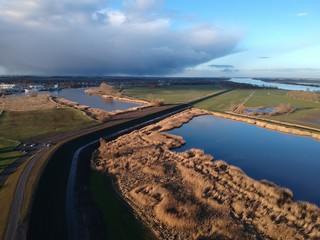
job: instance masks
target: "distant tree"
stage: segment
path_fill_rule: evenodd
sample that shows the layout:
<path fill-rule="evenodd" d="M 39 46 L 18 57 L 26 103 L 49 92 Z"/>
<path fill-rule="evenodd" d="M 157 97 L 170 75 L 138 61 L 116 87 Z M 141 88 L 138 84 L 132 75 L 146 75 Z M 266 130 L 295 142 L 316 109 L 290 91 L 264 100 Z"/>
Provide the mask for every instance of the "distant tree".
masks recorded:
<path fill-rule="evenodd" d="M 159 98 L 155 98 L 152 94 L 148 94 L 147 97 L 147 98 L 150 103 L 150 105 L 155 106 L 159 106 L 163 105 L 164 101 L 164 99 Z"/>
<path fill-rule="evenodd" d="M 234 111 L 235 113 L 242 114 L 246 109 L 246 107 L 242 104 L 238 106 Z"/>
<path fill-rule="evenodd" d="M 100 84 L 100 89 L 102 93 L 107 95 L 111 95 L 113 91 L 113 87 L 109 85 L 108 84 L 103 82 L 103 83 Z"/>
<path fill-rule="evenodd" d="M 320 101 L 320 94 L 315 92 L 307 91 L 289 91 L 287 94 L 288 97 L 300 100 L 311 101 Z"/>
<path fill-rule="evenodd" d="M 96 116 L 98 117 L 96 117 L 98 121 L 105 122 L 108 120 L 109 120 L 110 116 L 108 113 L 109 112 L 103 111 L 102 111 Z"/>
<path fill-rule="evenodd" d="M 32 89 L 32 90 L 29 96 L 32 97 L 36 97 L 38 95 L 35 89 Z"/>
<path fill-rule="evenodd" d="M 281 103 L 280 104 L 276 106 L 276 111 L 278 114 L 282 114 L 287 113 L 294 111 L 294 110 L 293 106 L 289 103 L 290 104 Z"/>

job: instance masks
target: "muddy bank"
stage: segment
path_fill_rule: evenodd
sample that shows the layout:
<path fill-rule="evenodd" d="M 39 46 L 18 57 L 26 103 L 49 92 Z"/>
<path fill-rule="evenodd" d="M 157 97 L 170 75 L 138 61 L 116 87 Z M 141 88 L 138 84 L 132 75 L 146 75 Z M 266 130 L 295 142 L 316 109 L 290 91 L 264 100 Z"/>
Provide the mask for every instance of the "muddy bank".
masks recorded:
<path fill-rule="evenodd" d="M 100 96 L 106 99 L 110 99 L 110 98 L 114 100 L 120 101 L 127 102 L 135 103 L 145 105 L 143 106 L 148 106 L 151 104 L 147 101 L 141 100 L 134 98 L 130 98 L 126 96 L 125 98 L 124 96 L 120 97 L 107 95 L 104 95 Z"/>
<path fill-rule="evenodd" d="M 213 160 L 213 157 L 198 149 L 191 149 L 185 152 L 177 153 L 169 150 L 184 145 L 184 140 L 180 137 L 165 133 L 164 132 L 191 120 L 194 116 L 207 114 L 206 111 L 192 109 L 142 129 L 120 137 L 114 141 L 108 142 L 101 140 L 97 155 L 92 162 L 92 167 L 97 170 L 105 172 L 115 177 L 118 190 L 121 195 L 137 213 L 140 217 L 156 234 L 161 239 L 302 239 L 316 239 L 320 237 L 320 209 L 314 205 L 302 202 L 293 202 L 293 193 L 288 189 L 280 188 L 273 184 L 266 181 L 257 181 L 250 178 L 238 168 L 230 165 L 221 160 Z"/>
<path fill-rule="evenodd" d="M 250 124 L 254 124 L 260 127 L 262 127 L 268 129 L 296 135 L 311 137 L 315 139 L 320 140 L 320 130 L 318 129 L 300 125 L 288 123 L 285 123 L 280 121 L 265 119 L 267 120 L 263 120 L 253 117 L 249 117 L 247 116 L 245 117 L 238 114 L 234 114 L 215 112 L 211 112 L 207 111 L 208 116 L 209 115 L 213 115 L 215 116 L 233 120 L 240 121 Z"/>
<path fill-rule="evenodd" d="M 90 88 L 92 89 L 87 89 L 86 88 L 85 93 L 91 95 L 100 96 L 106 99 L 111 99 L 126 102 L 128 102 L 140 104 L 147 106 L 148 106 L 151 104 L 147 101 L 135 98 L 131 98 L 127 96 L 124 96 L 120 94 L 120 96 L 112 95 L 108 95 L 104 94 L 102 90 L 99 88 Z"/>

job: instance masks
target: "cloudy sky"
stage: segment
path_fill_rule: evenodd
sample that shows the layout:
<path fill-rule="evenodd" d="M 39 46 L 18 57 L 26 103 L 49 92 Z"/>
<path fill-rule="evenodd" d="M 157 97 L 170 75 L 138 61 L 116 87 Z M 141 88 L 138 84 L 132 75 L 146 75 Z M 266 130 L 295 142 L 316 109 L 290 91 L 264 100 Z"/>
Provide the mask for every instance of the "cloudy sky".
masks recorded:
<path fill-rule="evenodd" d="M 190 76 L 213 77 L 227 76 L 300 77 L 320 77 L 320 0 L 270 0 L 266 1 L 248 0 L 127 0 L 0 0 L 0 74 L 83 75 L 132 75 L 155 76 Z"/>

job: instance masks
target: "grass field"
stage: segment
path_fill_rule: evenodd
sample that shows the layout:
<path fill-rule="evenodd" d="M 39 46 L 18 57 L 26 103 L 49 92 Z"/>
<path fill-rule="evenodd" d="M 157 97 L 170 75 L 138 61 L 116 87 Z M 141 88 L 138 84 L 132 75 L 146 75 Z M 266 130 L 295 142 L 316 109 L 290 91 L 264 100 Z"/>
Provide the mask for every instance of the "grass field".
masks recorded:
<path fill-rule="evenodd" d="M 104 220 L 106 225 L 107 233 L 107 239 L 114 240 L 120 239 L 124 240 L 137 239 L 156 239 L 150 231 L 143 224 L 136 220 L 133 214 L 124 205 L 120 204 L 115 192 L 112 186 L 111 180 L 106 176 L 101 173 L 92 170 L 91 175 L 91 193 L 94 202 L 97 206 L 103 215 Z"/>
<path fill-rule="evenodd" d="M 211 111 L 230 111 L 234 110 L 237 106 L 243 103 L 247 107 L 253 108 L 256 107 L 275 107 L 281 103 L 289 103 L 298 110 L 290 114 L 287 114 L 269 117 L 267 118 L 303 125 L 320 128 L 320 102 L 314 102 L 302 100 L 292 99 L 286 95 L 287 91 L 281 90 L 273 90 L 275 89 L 267 90 L 260 89 L 254 90 L 243 90 L 238 89 L 218 96 L 199 103 L 194 106 Z"/>
<path fill-rule="evenodd" d="M 20 142 L 34 140 L 55 134 L 58 134 L 70 132 L 86 127 L 96 124 L 96 122 L 83 115 L 83 113 L 79 111 L 69 108 L 63 108 L 59 109 L 53 109 L 32 111 L 22 112 L 10 112 L 5 111 L 2 115 L 0 119 L 0 137 L 15 140 Z"/>
<path fill-rule="evenodd" d="M 5 182 L 3 186 L 1 187 L 0 188 L 0 213 L 1 211 L 0 218 L 0 239 L 4 239 L 5 226 L 7 225 L 7 221 L 11 207 L 12 201 L 15 191 L 15 187 L 17 184 L 24 168 L 27 163 L 27 162 L 23 163 L 18 169 L 7 177 Z"/>
<path fill-rule="evenodd" d="M 279 90 L 257 90 L 249 100 L 245 104 L 245 106 L 250 107 L 257 107 L 261 106 L 268 107 L 274 107 L 281 103 L 289 103 L 298 110 L 290 114 L 279 115 L 270 117 L 267 118 L 303 125 L 320 128 L 320 102 L 315 102 L 295 99 L 291 98 L 286 95 L 287 91 Z"/>
<path fill-rule="evenodd" d="M 136 88 L 134 87 L 125 89 L 124 94 L 128 96 L 146 100 L 148 100 L 148 95 L 152 95 L 154 98 L 158 98 L 163 99 L 165 104 L 182 103 L 194 99 L 216 92 L 224 90 L 216 86 L 210 85 L 181 85 L 177 86 L 167 86 L 156 88 L 150 88 L 142 87 Z"/>
<path fill-rule="evenodd" d="M 15 152 L 14 147 L 18 145 L 21 142 L 9 140 L 2 138 L 0 138 L 0 173 L 10 164 L 16 160 L 21 156 L 25 154 L 24 152 L 16 151 Z"/>
<path fill-rule="evenodd" d="M 223 94 L 216 97 L 214 97 L 199 103 L 194 106 L 201 109 L 205 109 L 211 111 L 231 111 L 246 100 L 254 91 L 255 90 L 244 90 L 240 89 L 242 90 L 234 90 Z"/>
<path fill-rule="evenodd" d="M 278 105 L 280 103 L 289 103 L 295 107 L 298 108 L 320 108 L 320 102 L 315 102 L 300 100 L 294 99 L 287 96 L 286 97 L 287 91 L 281 90 L 256 90 L 253 95 L 246 103 L 245 105 L 248 107 L 256 107 L 260 106 L 269 107 L 274 107 Z"/>
<path fill-rule="evenodd" d="M 0 172 L 2 172 L 8 165 L 16 160 L 20 156 L 24 154 L 24 152 L 14 151 L 13 148 L 22 142 L 35 140 L 52 135 L 74 131 L 83 128 L 96 124 L 98 123 L 92 120 L 91 120 L 80 112 L 73 109 L 58 109 L 42 110 L 23 112 L 3 112 L 0 118 Z M 6 226 L 7 220 L 11 205 L 12 200 L 16 186 L 24 167 L 27 163 L 25 162 L 14 172 L 8 176 L 0 188 L 0 226 Z M 3 239 L 4 227 L 0 227 L 0 239 Z"/>

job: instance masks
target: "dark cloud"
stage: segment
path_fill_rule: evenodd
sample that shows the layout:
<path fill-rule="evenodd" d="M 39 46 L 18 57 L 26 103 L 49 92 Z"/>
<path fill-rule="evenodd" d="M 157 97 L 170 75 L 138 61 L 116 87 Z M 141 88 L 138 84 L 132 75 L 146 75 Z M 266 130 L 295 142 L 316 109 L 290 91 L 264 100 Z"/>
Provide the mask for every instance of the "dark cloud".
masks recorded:
<path fill-rule="evenodd" d="M 209 67 L 220 68 L 234 68 L 234 66 L 232 65 L 218 65 L 213 64 L 209 65 Z"/>
<path fill-rule="evenodd" d="M 226 73 L 235 73 L 240 71 L 237 69 L 230 68 L 226 68 L 222 70 L 221 71 L 221 72 Z"/>
<path fill-rule="evenodd" d="M 234 73 L 239 72 L 239 70 L 234 68 L 236 67 L 232 65 L 211 64 L 210 66 L 209 64 L 209 67 L 218 69 L 219 72 L 224 73 Z"/>
<path fill-rule="evenodd" d="M 0 2 L 0 9 L 2 13 L 0 17 L 0 69 L 6 69 L 7 73 L 66 74 L 132 74 L 145 75 L 177 73 L 187 67 L 191 67 L 231 53 L 240 38 L 240 34 L 219 29 L 209 25 L 199 25 L 188 29 L 178 30 L 171 28 L 170 19 L 162 17 L 155 12 L 159 5 L 158 1 L 137 0 L 125 1 L 124 8 L 117 10 L 108 8 L 104 1 L 100 0 L 71 0 L 52 1 L 42 0 L 12 0 L 6 3 Z M 153 10 L 147 14 L 138 14 Z"/>

